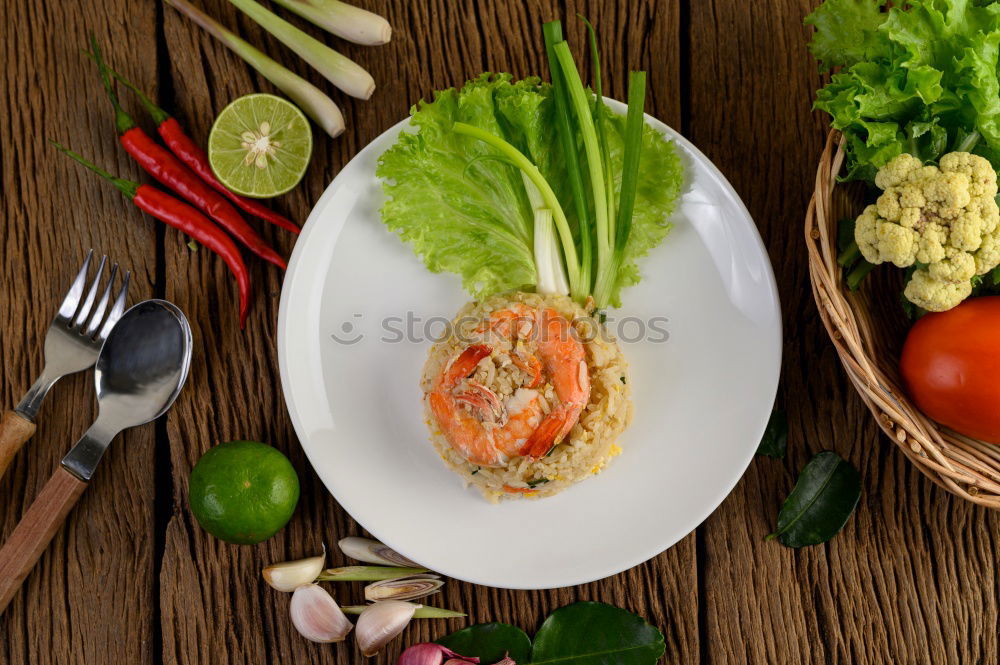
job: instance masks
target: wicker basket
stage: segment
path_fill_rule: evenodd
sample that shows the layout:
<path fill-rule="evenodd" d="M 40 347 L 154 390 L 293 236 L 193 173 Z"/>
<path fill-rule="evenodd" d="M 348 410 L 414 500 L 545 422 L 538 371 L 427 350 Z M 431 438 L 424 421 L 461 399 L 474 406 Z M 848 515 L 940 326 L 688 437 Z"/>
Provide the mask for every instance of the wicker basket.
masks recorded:
<path fill-rule="evenodd" d="M 830 133 L 817 170 L 814 193 L 806 215 L 805 235 L 808 248 L 812 289 L 821 317 L 848 375 L 882 429 L 908 458 L 926 475 L 939 485 L 967 500 L 1000 510 L 1000 446 L 968 438 L 938 425 L 918 410 L 902 392 L 897 361 L 907 325 L 898 302 L 900 271 L 875 271 L 858 292 L 851 292 L 846 288 L 837 259 L 837 223 L 841 217 L 858 214 L 863 200 L 855 187 L 839 185 L 836 179 L 844 160 L 842 136 L 836 131 Z M 880 312 L 880 316 L 871 316 L 872 311 Z"/>

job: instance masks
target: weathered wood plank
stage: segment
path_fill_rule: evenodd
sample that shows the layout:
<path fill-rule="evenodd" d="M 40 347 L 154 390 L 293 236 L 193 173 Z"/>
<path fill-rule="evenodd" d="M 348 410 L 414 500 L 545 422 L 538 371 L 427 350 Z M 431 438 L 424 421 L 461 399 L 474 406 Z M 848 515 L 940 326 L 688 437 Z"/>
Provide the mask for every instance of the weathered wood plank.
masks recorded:
<path fill-rule="evenodd" d="M 174 502 L 161 574 L 164 661 L 168 663 L 204 662 L 354 662 L 358 657 L 352 642 L 337 647 L 307 644 L 292 630 L 287 617 L 287 598 L 261 585 L 258 572 L 267 562 L 309 554 L 344 535 L 358 533 L 358 527 L 331 499 L 307 465 L 286 415 L 279 388 L 274 343 L 279 274 L 255 264 L 253 277 L 261 287 L 247 333 L 239 333 L 235 321 L 235 295 L 222 265 L 202 252 L 192 256 L 179 240 L 167 234 L 167 295 L 190 313 L 199 345 L 191 387 L 170 416 L 168 430 L 175 485 Z M 574 18 L 577 11 L 587 14 L 600 28 L 605 71 L 612 95 L 624 97 L 627 69 L 643 67 L 651 73 L 650 111 L 676 125 L 680 123 L 678 2 L 556 4 L 548 2 L 458 3 L 435 0 L 425 2 L 361 2 L 388 16 L 395 29 L 392 44 L 366 49 L 329 40 L 370 69 L 379 86 L 371 102 L 350 101 L 333 91 L 347 118 L 347 134 L 333 142 L 317 135 L 317 147 L 306 183 L 279 204 L 301 220 L 338 169 L 361 147 L 404 116 L 413 101 L 485 71 L 508 71 L 519 77 L 546 72 L 540 22 L 563 16 L 578 56 L 585 47 L 583 28 Z M 186 502 L 186 477 L 199 455 L 217 442 L 236 437 L 253 437 L 269 441 L 290 455 L 303 480 L 303 502 L 289 527 L 270 542 L 251 548 L 226 546 L 205 535 L 192 520 Z M 692 661 L 698 653 L 695 553 L 693 536 L 655 560 L 614 578 L 575 589 L 536 593 L 503 591 L 450 582 L 440 604 L 467 609 L 470 623 L 495 620 L 513 622 L 533 632 L 550 610 L 576 599 L 598 599 L 630 607 L 664 628 L 671 660 Z M 235 96 L 271 88 L 247 72 L 246 66 L 168 9 L 165 28 L 174 91 L 174 109 L 203 139 L 214 114 Z M 205 9 L 315 82 L 319 77 L 223 2 L 202 2 Z M 405 641 L 427 640 L 467 622 L 419 622 L 406 631 Z M 393 663 L 398 644 L 376 663 Z M 273 235 L 284 249 L 291 247 L 291 238 Z"/>
<path fill-rule="evenodd" d="M 6 408 L 17 402 L 42 367 L 42 337 L 87 249 L 92 246 L 133 271 L 131 302 L 153 295 L 155 274 L 155 234 L 153 222 L 138 212 L 111 187 L 58 154 L 45 140 L 57 139 L 111 169 L 134 179 L 139 172 L 117 145 L 112 117 L 92 65 L 79 53 L 94 30 L 110 57 L 138 82 L 155 89 L 155 6 L 115 0 L 99 3 L 54 3 L 13 0 L 0 3 L 0 148 L 3 189 L 0 240 L 0 319 L 3 343 L 0 347 L 0 401 Z M 0 663 L 116 663 L 151 663 L 154 620 L 153 427 L 130 432 L 116 442 L 89 490 L 0 621 Z M 85 431 L 94 416 L 93 375 L 89 373 L 68 378 L 56 386 L 40 413 L 37 432 L 0 483 L 0 537 L 6 537 L 72 443 Z"/>
<path fill-rule="evenodd" d="M 799 0 L 747 3 L 712 0 L 691 3 L 691 137 L 733 182 L 756 219 L 774 264 L 785 315 L 784 374 L 779 398 L 790 415 L 789 457 L 785 462 L 758 458 L 733 494 L 703 527 L 705 550 L 702 566 L 706 653 L 711 663 L 884 663 L 997 663 L 998 588 L 996 554 L 1000 549 L 1000 516 L 970 505 L 933 486 L 883 438 L 845 378 L 815 311 L 808 283 L 806 256 L 800 237 L 803 216 L 825 130 L 825 118 L 810 113 L 810 102 L 820 79 L 805 47 L 808 34 L 800 22 L 815 2 Z M 794 551 L 763 540 L 799 470 L 812 455 L 824 449 L 833 449 L 856 464 L 865 480 L 863 502 L 843 533 L 827 545 Z"/>
<path fill-rule="evenodd" d="M 815 0 L 777 0 L 766 7 L 720 0 L 683 3 L 691 22 L 681 27 L 681 2 L 381 2 L 371 6 L 389 16 L 397 30 L 392 45 L 371 49 L 328 40 L 368 67 L 381 86 L 370 103 L 348 100 L 334 92 L 348 119 L 348 132 L 335 142 L 320 137 L 308 179 L 277 206 L 301 220 L 348 157 L 404 115 L 413 100 L 485 70 L 527 75 L 545 72 L 539 22 L 562 15 L 578 55 L 583 55 L 583 28 L 569 19 L 579 10 L 596 21 L 612 95 L 624 96 L 624 70 L 640 66 L 650 72 L 649 111 L 680 128 L 683 101 L 686 131 L 732 180 L 756 217 L 775 266 L 786 316 L 785 375 L 780 397 L 792 423 L 788 461 L 757 460 L 731 497 L 700 531 L 655 560 L 614 578 L 572 589 L 535 593 L 503 591 L 450 582 L 440 604 L 469 609 L 470 621 L 502 620 L 534 630 L 549 610 L 576 599 L 603 599 L 643 613 L 667 633 L 667 660 L 715 662 L 997 662 L 999 517 L 955 499 L 927 482 L 884 440 L 844 378 L 811 304 L 799 229 L 825 121 L 808 110 L 819 77 L 806 53 L 801 19 Z M 192 254 L 175 232 L 165 232 L 164 284 L 156 284 L 156 227 L 115 192 L 47 148 L 43 138 L 57 138 L 123 175 L 146 181 L 113 141 L 109 112 L 90 66 L 78 54 L 87 30 L 96 30 L 111 59 L 204 139 L 215 113 L 237 95 L 272 88 L 186 21 L 154 2 L 63 5 L 20 0 L 0 4 L 0 47 L 4 57 L 0 133 L 4 219 L 0 237 L 0 290 L 6 343 L 0 346 L 0 404 L 13 405 L 41 366 L 41 335 L 85 248 L 105 250 L 134 270 L 133 301 L 162 291 L 189 312 L 199 344 L 191 383 L 165 427 L 157 456 L 150 427 L 128 434 L 114 449 L 68 527 L 0 621 L 0 663 L 356 662 L 354 647 L 308 645 L 292 631 L 287 618 L 287 598 L 259 584 L 259 568 L 267 562 L 306 554 L 358 528 L 326 493 L 301 453 L 281 402 L 274 347 L 280 275 L 254 262 L 258 295 L 248 332 L 239 334 L 235 321 L 236 295 L 224 267 L 204 250 Z M 185 478 L 199 455 L 216 442 L 238 437 L 267 439 L 289 454 L 303 478 L 304 501 L 288 529 L 263 546 L 236 548 L 201 533 L 187 509 Z M 762 541 L 798 470 L 813 453 L 829 447 L 852 460 L 864 475 L 866 494 L 854 519 L 832 544 L 796 552 Z M 91 421 L 90 376 L 67 379 L 42 411 L 38 435 L 0 483 L 0 536 L 6 536 L 68 446 Z M 204 0 L 203 7 L 300 73 L 317 81 L 316 74 L 221 0 Z M 422 622 L 407 630 L 407 641 L 432 638 L 465 622 Z M 263 233 L 287 252 L 293 239 L 268 227 Z M 688 73 L 681 72 L 681 47 L 689 42 Z M 157 75 L 158 48 L 170 61 Z M 162 16 L 163 41 L 157 44 L 156 17 Z"/>

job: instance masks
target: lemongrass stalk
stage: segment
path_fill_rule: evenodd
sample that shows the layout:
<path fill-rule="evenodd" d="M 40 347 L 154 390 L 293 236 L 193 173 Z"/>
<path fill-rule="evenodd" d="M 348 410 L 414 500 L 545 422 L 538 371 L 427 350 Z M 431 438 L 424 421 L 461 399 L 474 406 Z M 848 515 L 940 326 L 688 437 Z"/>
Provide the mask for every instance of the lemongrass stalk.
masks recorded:
<path fill-rule="evenodd" d="M 561 239 L 569 277 L 569 281 L 574 298 L 583 299 L 588 294 L 579 292 L 579 269 L 573 236 L 562 208 L 555 193 L 538 168 L 522 153 L 515 147 L 503 139 L 477 127 L 460 122 L 455 122 L 452 129 L 457 133 L 480 140 L 495 148 L 515 166 L 521 170 L 537 188 L 546 207 L 551 210 Z"/>
<path fill-rule="evenodd" d="M 554 50 L 567 87 L 569 98 L 577 120 L 586 158 L 594 207 L 594 216 L 598 255 L 598 274 L 610 258 L 610 243 L 606 185 L 599 142 L 588 98 L 567 42 L 563 41 L 554 45 Z"/>
<path fill-rule="evenodd" d="M 369 566 L 346 566 L 348 567 L 333 568 L 324 570 L 315 580 L 320 581 L 347 582 L 358 581 L 363 581 L 367 582 L 401 578 L 429 572 L 428 569 L 411 567 Z"/>
<path fill-rule="evenodd" d="M 231 0 L 229 1 L 298 55 L 335 86 L 349 95 L 361 99 L 369 99 L 374 91 L 375 83 L 370 74 L 363 68 L 352 60 L 341 54 L 274 14 L 254 0 Z"/>
<path fill-rule="evenodd" d="M 274 0 L 277 4 L 297 14 L 305 19 L 339 37 L 361 45 L 381 45 L 390 41 L 392 31 L 389 23 L 382 16 L 338 0 Z"/>
<path fill-rule="evenodd" d="M 412 618 L 419 619 L 428 619 L 457 618 L 466 617 L 467 614 L 457 611 L 434 607 L 424 605 L 416 609 Z M 352 606 L 344 606 L 340 608 L 345 614 L 352 615 L 359 615 L 370 606 L 366 605 L 354 605 Z"/>
<path fill-rule="evenodd" d="M 171 5 L 201 27 L 244 60 L 284 93 L 333 138 L 344 132 L 345 125 L 341 111 L 332 100 L 309 82 L 282 66 L 202 12 L 186 0 L 164 0 L 165 3 Z"/>
<path fill-rule="evenodd" d="M 570 105 L 565 78 L 562 73 L 553 46 L 563 40 L 561 22 L 557 20 L 543 24 L 543 32 L 546 52 L 551 74 L 557 136 L 561 146 L 563 161 L 566 166 L 567 178 L 572 196 L 578 224 L 578 233 L 580 244 L 580 284 L 583 293 L 590 293 L 593 282 L 593 237 L 576 140 L 576 135 L 570 116 Z"/>

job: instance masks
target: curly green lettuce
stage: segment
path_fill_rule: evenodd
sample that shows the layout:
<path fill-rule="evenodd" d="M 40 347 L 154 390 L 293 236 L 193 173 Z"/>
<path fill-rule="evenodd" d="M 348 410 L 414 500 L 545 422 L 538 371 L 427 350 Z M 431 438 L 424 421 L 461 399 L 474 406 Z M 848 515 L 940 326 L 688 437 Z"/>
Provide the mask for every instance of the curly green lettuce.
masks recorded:
<path fill-rule="evenodd" d="M 872 181 L 878 169 L 903 152 L 913 154 L 928 162 L 947 152 L 967 146 L 970 136 L 982 137 L 974 151 L 1000 167 L 1000 78 L 997 67 L 1000 42 L 1000 5 L 993 1 L 953 0 L 912 0 L 886 9 L 886 0 L 827 0 L 805 19 L 816 30 L 809 48 L 824 69 L 841 67 L 818 93 L 815 107 L 831 114 L 833 127 L 845 133 L 849 178 Z"/>
<path fill-rule="evenodd" d="M 486 143 L 453 132 L 454 122 L 462 122 L 487 130 L 514 145 L 536 165 L 556 193 L 575 234 L 576 220 L 558 145 L 550 85 L 534 77 L 514 82 L 509 74 L 486 74 L 467 82 L 460 90 L 453 88 L 435 93 L 433 102 L 422 101 L 411 110 L 411 130 L 404 131 L 393 146 L 382 155 L 376 170 L 387 198 L 381 210 L 383 222 L 414 250 L 432 272 L 453 272 L 461 277 L 464 288 L 475 298 L 507 290 L 532 288 L 536 283 L 533 249 L 533 213 L 520 172 Z M 684 173 L 674 145 L 647 125 L 644 134 L 632 228 L 611 304 L 620 304 L 620 289 L 639 282 L 638 260 L 664 239 L 670 229 L 669 219 L 680 193 Z M 606 121 L 613 172 L 621 173 L 625 117 L 614 116 Z"/>

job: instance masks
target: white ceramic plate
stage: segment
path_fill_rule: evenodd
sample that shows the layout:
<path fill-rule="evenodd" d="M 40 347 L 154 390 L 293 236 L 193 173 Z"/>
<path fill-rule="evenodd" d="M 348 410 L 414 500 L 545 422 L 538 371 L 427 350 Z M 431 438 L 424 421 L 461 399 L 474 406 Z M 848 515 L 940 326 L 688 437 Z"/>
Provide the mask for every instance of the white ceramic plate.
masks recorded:
<path fill-rule="evenodd" d="M 647 122 L 677 142 L 684 159 L 689 185 L 674 218 L 675 230 L 642 262 L 643 282 L 625 292 L 623 306 L 612 323 L 631 366 L 636 418 L 620 442 L 624 451 L 604 472 L 548 499 L 489 504 L 444 466 L 427 439 L 418 380 L 432 334 L 468 300 L 456 276 L 429 273 L 406 245 L 382 225 L 377 211 L 384 197 L 374 173 L 378 156 L 392 144 L 406 121 L 385 132 L 357 155 L 332 182 L 312 212 L 295 247 L 284 284 L 279 315 L 278 350 L 285 399 L 300 441 L 317 473 L 340 504 L 375 537 L 437 572 L 470 582 L 499 587 L 532 589 L 577 585 L 618 573 L 659 554 L 689 533 L 713 511 L 736 484 L 754 454 L 771 409 L 779 375 L 781 344 L 779 306 L 772 270 L 758 234 L 745 206 L 719 171 L 696 148 L 664 124 L 647 116 Z M 666 342 L 647 324 L 647 336 L 636 342 L 643 320 L 669 332 Z"/>

